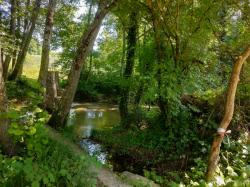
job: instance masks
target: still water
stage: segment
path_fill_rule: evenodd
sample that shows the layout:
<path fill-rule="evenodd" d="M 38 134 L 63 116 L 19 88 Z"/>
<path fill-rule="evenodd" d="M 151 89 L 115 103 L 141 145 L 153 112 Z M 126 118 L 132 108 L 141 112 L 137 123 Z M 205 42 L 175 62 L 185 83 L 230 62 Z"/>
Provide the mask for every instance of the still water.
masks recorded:
<path fill-rule="evenodd" d="M 107 152 L 105 152 L 101 145 L 89 139 L 94 129 L 104 130 L 105 129 L 111 128 L 119 123 L 120 117 L 117 105 L 113 105 L 104 103 L 73 103 L 72 106 L 67 124 L 69 126 L 73 126 L 73 133 L 77 135 L 81 139 L 80 146 L 92 156 L 95 156 L 101 163 L 105 164 L 107 160 Z"/>

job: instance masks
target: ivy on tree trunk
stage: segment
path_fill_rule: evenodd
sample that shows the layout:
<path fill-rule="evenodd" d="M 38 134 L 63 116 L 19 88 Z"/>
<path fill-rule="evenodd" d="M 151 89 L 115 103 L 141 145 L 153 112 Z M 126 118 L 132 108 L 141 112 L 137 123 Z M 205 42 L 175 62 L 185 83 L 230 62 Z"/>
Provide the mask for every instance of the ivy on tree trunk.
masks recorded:
<path fill-rule="evenodd" d="M 137 13 L 133 11 L 130 16 L 130 26 L 128 30 L 127 43 L 127 53 L 126 64 L 125 69 L 123 75 L 124 80 L 124 84 L 121 89 L 120 92 L 120 98 L 119 107 L 121 119 L 121 123 L 123 127 L 127 128 L 129 126 L 128 115 L 128 108 L 130 85 L 129 80 L 132 75 L 134 67 L 135 57 L 135 52 L 136 48 L 138 27 L 137 20 Z"/>

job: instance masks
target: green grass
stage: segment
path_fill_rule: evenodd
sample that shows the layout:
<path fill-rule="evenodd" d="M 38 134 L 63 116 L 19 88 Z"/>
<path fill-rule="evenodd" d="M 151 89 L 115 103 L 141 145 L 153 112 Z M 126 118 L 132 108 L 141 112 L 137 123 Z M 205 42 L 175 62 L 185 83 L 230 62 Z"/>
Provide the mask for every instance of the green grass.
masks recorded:
<path fill-rule="evenodd" d="M 33 55 L 27 54 L 27 56 L 26 56 L 23 68 L 23 75 L 29 78 L 36 79 L 38 78 L 39 71 L 40 67 L 41 57 L 40 55 Z"/>
<path fill-rule="evenodd" d="M 39 55 L 27 54 L 25 60 L 23 68 L 23 75 L 27 77 L 28 78 L 37 79 L 39 74 L 41 59 L 41 55 Z M 50 60 L 51 65 L 56 60 L 56 56 L 52 55 L 51 54 Z"/>

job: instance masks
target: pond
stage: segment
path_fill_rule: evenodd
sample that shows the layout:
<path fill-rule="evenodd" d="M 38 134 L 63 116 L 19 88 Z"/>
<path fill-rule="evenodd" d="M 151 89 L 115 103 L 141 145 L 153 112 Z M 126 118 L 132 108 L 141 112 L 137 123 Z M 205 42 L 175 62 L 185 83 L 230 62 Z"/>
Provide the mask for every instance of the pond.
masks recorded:
<path fill-rule="evenodd" d="M 82 148 L 90 154 L 88 155 L 95 156 L 101 163 L 105 164 L 107 162 L 107 158 L 108 154 L 99 143 L 97 143 L 90 139 L 91 136 L 94 129 L 106 129 L 111 128 L 119 123 L 120 119 L 119 111 L 117 105 L 115 105 L 104 103 L 73 103 L 72 106 L 67 124 L 68 127 L 73 126 L 73 133 L 76 134 L 80 141 L 79 143 Z"/>

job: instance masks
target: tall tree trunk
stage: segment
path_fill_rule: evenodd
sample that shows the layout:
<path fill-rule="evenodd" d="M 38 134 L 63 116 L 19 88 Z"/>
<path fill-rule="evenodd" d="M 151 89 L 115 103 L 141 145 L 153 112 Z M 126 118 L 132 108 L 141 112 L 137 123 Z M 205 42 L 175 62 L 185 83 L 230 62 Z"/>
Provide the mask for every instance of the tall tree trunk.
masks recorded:
<path fill-rule="evenodd" d="M 21 39 L 21 16 L 16 16 L 16 20 L 15 37 L 15 46 L 16 48 L 13 53 L 11 68 L 11 71 L 13 71 L 17 60 L 18 50 L 21 44 L 20 43 L 22 42 L 18 41 Z M 21 10 L 19 9 L 21 9 L 20 0 L 15 0 L 16 10 L 16 15 L 20 15 L 21 14 Z"/>
<path fill-rule="evenodd" d="M 13 71 L 9 77 L 9 80 L 14 80 L 19 76 L 20 76 L 22 69 L 26 54 L 27 54 L 28 49 L 30 42 L 31 41 L 33 32 L 35 28 L 37 19 L 39 14 L 41 2 L 41 0 L 36 0 L 34 6 L 32 13 L 31 19 L 29 24 L 30 26 L 30 27 L 25 35 L 24 39 L 22 42 L 21 48 Z"/>
<path fill-rule="evenodd" d="M 10 33 L 12 38 L 13 44 L 15 41 L 15 33 L 16 27 L 15 29 L 16 21 L 16 0 L 12 0 L 10 1 L 11 3 L 11 11 L 10 28 Z M 4 80 L 6 80 L 8 75 L 9 64 L 10 64 L 12 58 L 13 60 L 14 51 L 16 50 L 11 50 L 9 56 L 8 54 L 3 64 L 3 72 Z"/>
<path fill-rule="evenodd" d="M 144 84 L 146 84 L 145 80 L 141 80 L 139 86 L 138 90 L 136 91 L 134 103 L 135 105 L 135 109 L 138 110 L 140 105 L 141 100 L 145 89 L 146 89 L 146 85 Z M 143 59 L 139 58 L 139 60 L 142 64 L 143 62 L 143 67 L 140 73 L 143 76 L 147 75 L 148 73 L 149 75 L 150 67 L 150 63 L 147 61 L 143 61 Z M 146 25 L 144 28 L 143 35 L 144 37 L 143 38 L 142 45 L 145 46 L 146 44 Z"/>
<path fill-rule="evenodd" d="M 53 26 L 53 22 L 56 5 L 56 1 L 58 0 L 49 0 L 48 9 L 45 25 L 44 33 L 42 50 L 41 63 L 38 80 L 41 85 L 45 87 L 46 87 L 47 74 L 48 74 L 49 59 L 50 45 L 52 33 Z"/>
<path fill-rule="evenodd" d="M 121 62 L 121 66 L 120 75 L 123 76 L 124 68 L 124 64 L 126 52 L 126 32 L 124 27 L 123 25 L 122 34 L 122 51 Z"/>
<path fill-rule="evenodd" d="M 128 104 L 130 88 L 129 84 L 129 80 L 132 75 L 133 69 L 134 68 L 135 54 L 137 39 L 138 26 L 137 19 L 137 13 L 133 11 L 130 15 L 130 22 L 127 39 L 127 49 L 126 66 L 123 75 L 123 77 L 125 81 L 125 85 L 123 85 L 120 91 L 120 98 L 119 107 L 121 119 L 121 123 L 123 127 L 127 128 L 129 127 L 128 114 Z"/>
<path fill-rule="evenodd" d="M 250 45 L 238 58 L 234 65 L 231 75 L 231 77 L 228 88 L 225 109 L 225 113 L 223 118 L 220 124 L 216 134 L 213 141 L 209 158 L 208 163 L 206 178 L 207 181 L 211 181 L 213 178 L 218 164 L 220 151 L 221 144 L 226 133 L 227 133 L 227 129 L 232 119 L 234 111 L 234 106 L 235 96 L 239 79 L 239 78 L 243 63 L 245 62 L 250 55 Z"/>
<path fill-rule="evenodd" d="M 89 2 L 88 18 L 87 21 L 87 26 L 89 27 L 91 23 L 92 16 L 92 12 L 93 4 L 92 0 Z"/>
<path fill-rule="evenodd" d="M 158 93 L 157 104 L 160 109 L 161 114 L 164 119 L 169 121 L 168 108 L 167 104 L 168 105 L 167 101 L 163 98 L 162 93 L 162 73 L 166 56 L 165 53 L 164 39 L 163 41 L 164 35 L 160 32 L 162 32 L 162 28 L 161 27 L 158 19 L 155 12 L 154 7 L 154 2 L 151 1 L 153 0 L 147 0 L 148 6 L 150 8 L 152 16 L 153 27 L 154 31 L 154 36 L 156 48 L 157 67 L 156 78 L 158 86 Z"/>
<path fill-rule="evenodd" d="M 24 40 L 26 32 L 28 32 L 29 18 L 30 14 L 30 10 L 31 0 L 26 0 L 25 5 L 26 8 L 25 11 L 24 10 L 26 16 L 25 17 L 23 21 L 23 36 L 22 36 Z"/>
<path fill-rule="evenodd" d="M 9 155 L 13 155 L 14 153 L 14 145 L 9 135 L 8 134 L 9 120 L 0 116 L 0 144 L 2 145 L 4 153 L 8 154 Z M 3 62 L 1 57 L 0 59 L 0 114 L 6 113 L 8 110 L 7 98 L 6 94 L 5 83 L 3 75 Z M 1 43 L 0 46 L 0 57 L 2 54 Z"/>
<path fill-rule="evenodd" d="M 91 75 L 92 68 L 93 52 L 93 48 L 90 49 L 89 60 L 88 62 L 89 66 L 87 73 L 86 71 L 85 81 L 88 81 L 89 79 L 90 73 Z M 92 0 L 89 2 L 88 18 L 87 21 L 87 27 L 89 27 L 91 23 L 92 16 L 92 12 L 93 4 Z M 86 65 L 87 67 L 87 64 Z"/>
<path fill-rule="evenodd" d="M 93 21 L 86 32 L 82 35 L 81 39 L 78 45 L 76 56 L 73 62 L 70 72 L 68 76 L 68 82 L 62 97 L 58 105 L 58 108 L 53 112 L 51 117 L 48 123 L 52 126 L 56 128 L 60 128 L 64 127 L 71 105 L 72 104 L 77 87 L 79 80 L 81 71 L 87 57 L 93 45 L 101 26 L 101 24 L 103 20 L 106 15 L 115 4 L 118 0 L 113 0 L 110 4 L 106 1 L 99 5 L 97 12 Z"/>

